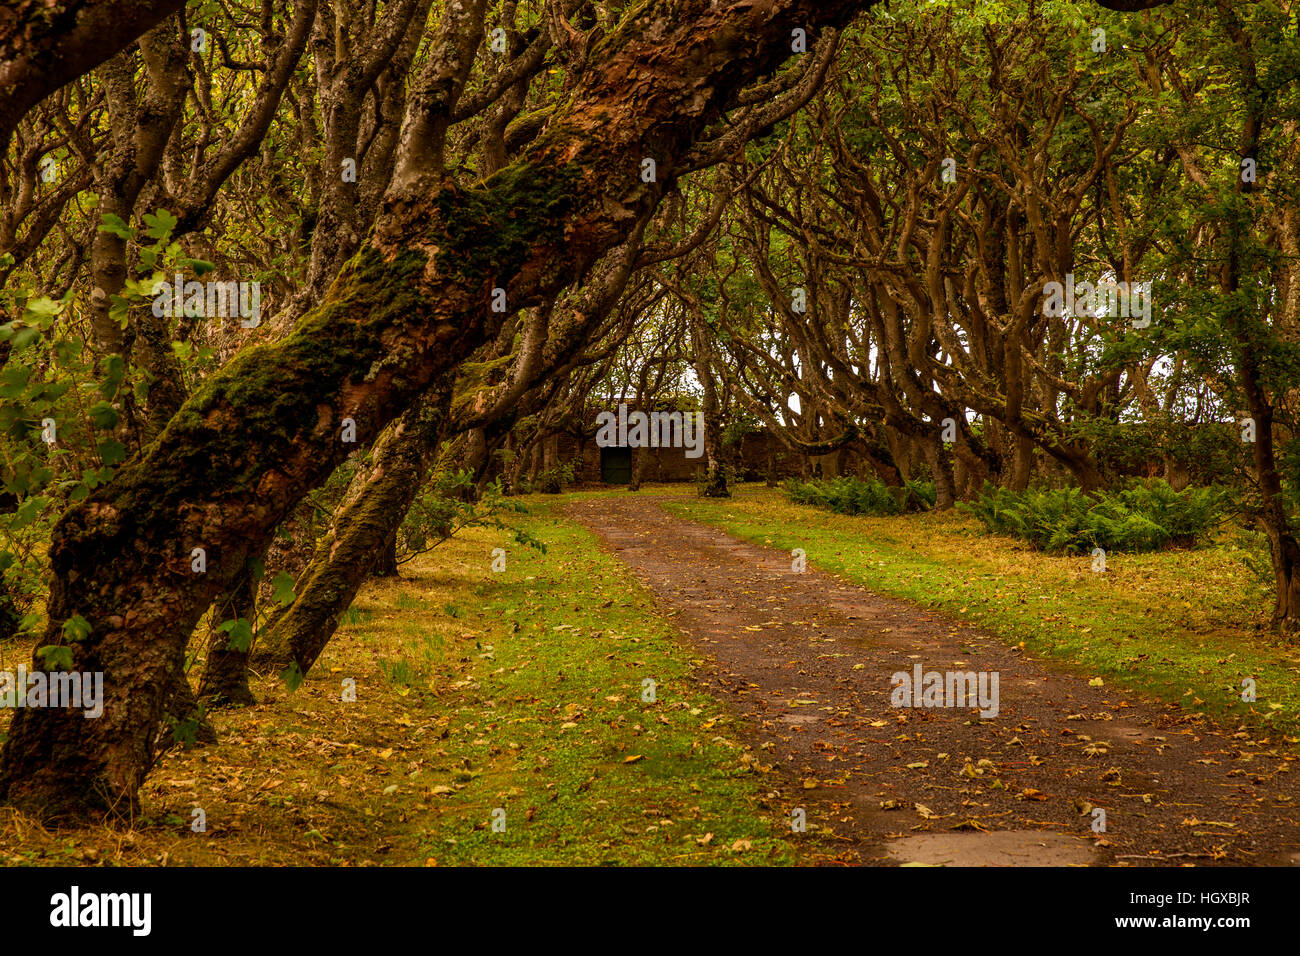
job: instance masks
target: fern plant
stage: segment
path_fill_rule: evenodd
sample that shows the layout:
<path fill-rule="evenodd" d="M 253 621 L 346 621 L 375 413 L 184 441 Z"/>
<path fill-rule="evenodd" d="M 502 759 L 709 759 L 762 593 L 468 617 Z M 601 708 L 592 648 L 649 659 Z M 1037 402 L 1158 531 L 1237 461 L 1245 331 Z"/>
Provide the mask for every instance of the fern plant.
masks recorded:
<path fill-rule="evenodd" d="M 1020 492 L 987 484 L 976 501 L 958 506 L 974 516 L 991 532 L 1011 535 L 1028 541 L 1042 551 L 1070 554 L 1087 553 L 1098 547 L 1108 551 L 1140 552 L 1194 544 L 1222 519 L 1227 502 L 1224 490 L 1212 487 L 1190 488 L 1177 493 L 1165 481 L 1136 482 L 1122 489 L 1091 497 L 1077 488 L 1033 489 Z"/>
<path fill-rule="evenodd" d="M 889 486 L 878 478 L 862 479 L 850 477 L 805 481 L 789 478 L 782 487 L 786 496 L 793 503 L 810 505 L 848 515 L 867 515 L 882 516 L 929 510 L 934 506 L 936 498 L 933 482 L 910 481 L 901 486 Z"/>

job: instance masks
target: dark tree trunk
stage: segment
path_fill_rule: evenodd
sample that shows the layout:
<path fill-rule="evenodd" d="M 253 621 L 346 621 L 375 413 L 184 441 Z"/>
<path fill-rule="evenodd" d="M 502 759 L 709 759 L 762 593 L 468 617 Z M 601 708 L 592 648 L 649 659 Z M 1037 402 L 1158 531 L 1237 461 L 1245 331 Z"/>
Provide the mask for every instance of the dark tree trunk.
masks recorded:
<path fill-rule="evenodd" d="M 635 492 L 640 490 L 642 484 L 644 471 L 649 452 L 644 448 L 632 448 L 631 453 L 631 472 L 628 487 L 629 491 Z"/>
<path fill-rule="evenodd" d="M 553 433 L 548 435 L 541 441 L 543 458 L 542 483 L 541 492 L 548 494 L 559 494 L 562 490 L 562 482 L 559 469 L 560 464 L 558 454 L 558 434 Z"/>
<path fill-rule="evenodd" d="M 717 392 L 717 384 L 713 376 L 711 357 L 711 332 L 705 328 L 703 317 L 693 310 L 691 317 L 691 342 L 694 368 L 702 389 L 703 447 L 705 466 L 704 484 L 701 493 L 704 497 L 719 498 L 731 497 L 724 466 L 721 457 L 721 431 L 719 419 L 720 411 Z"/>
<path fill-rule="evenodd" d="M 197 696 L 209 707 L 241 707 L 255 704 L 256 700 L 248 684 L 248 660 L 250 648 L 241 649 L 234 646 L 229 633 L 218 628 L 225 620 L 244 619 L 251 627 L 255 619 L 256 597 L 256 584 L 251 569 L 244 574 L 227 600 L 218 602 L 215 606 L 208 637 L 207 657 Z"/>
<path fill-rule="evenodd" d="M 928 454 L 936 492 L 935 510 L 949 510 L 955 506 L 955 495 L 951 460 L 945 449 L 940 446 L 931 445 Z"/>
<path fill-rule="evenodd" d="M 375 559 L 374 567 L 372 571 L 373 576 L 383 578 L 391 578 L 399 576 L 399 567 L 397 555 L 397 544 L 398 532 L 401 523 L 400 519 L 391 529 L 385 541 L 380 547 Z"/>
<path fill-rule="evenodd" d="M 219 739 L 206 714 L 206 708 L 202 707 L 191 686 L 187 675 L 182 670 L 169 690 L 164 703 L 164 717 L 158 729 L 155 745 L 159 756 L 171 747 L 188 740 L 193 743 L 215 743 Z"/>

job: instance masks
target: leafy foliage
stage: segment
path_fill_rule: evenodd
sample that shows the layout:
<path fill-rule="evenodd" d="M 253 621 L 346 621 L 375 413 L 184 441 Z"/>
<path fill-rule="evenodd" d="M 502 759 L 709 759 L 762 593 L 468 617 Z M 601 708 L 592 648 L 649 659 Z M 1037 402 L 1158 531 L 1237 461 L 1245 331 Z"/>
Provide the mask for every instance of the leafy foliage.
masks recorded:
<path fill-rule="evenodd" d="M 1153 551 L 1173 546 L 1190 545 L 1203 537 L 1223 517 L 1227 493 L 1215 487 L 1192 487 L 1178 493 L 1162 480 L 1131 484 L 1125 489 L 1090 497 L 1077 488 L 1033 489 L 1022 492 L 986 485 L 976 502 L 958 506 L 977 517 L 990 532 L 1012 535 L 1027 540 L 1040 550 L 1070 554 L 1089 553 L 1095 548 L 1125 552 Z"/>
<path fill-rule="evenodd" d="M 852 477 L 842 477 L 834 479 L 804 481 L 796 479 L 788 479 L 784 485 L 784 493 L 794 503 L 811 505 L 847 515 L 891 515 L 930 510 L 935 505 L 936 495 L 934 483 L 914 480 L 899 486 L 889 486 L 876 477 L 865 480 Z"/>
<path fill-rule="evenodd" d="M 506 496 L 499 480 L 489 483 L 481 495 L 477 494 L 472 469 L 438 472 L 416 499 L 398 531 L 397 541 L 398 563 L 404 563 L 448 540 L 464 529 L 481 527 L 512 531 L 516 543 L 545 552 L 546 545 L 510 518 L 526 516 L 529 512 L 525 505 Z"/>

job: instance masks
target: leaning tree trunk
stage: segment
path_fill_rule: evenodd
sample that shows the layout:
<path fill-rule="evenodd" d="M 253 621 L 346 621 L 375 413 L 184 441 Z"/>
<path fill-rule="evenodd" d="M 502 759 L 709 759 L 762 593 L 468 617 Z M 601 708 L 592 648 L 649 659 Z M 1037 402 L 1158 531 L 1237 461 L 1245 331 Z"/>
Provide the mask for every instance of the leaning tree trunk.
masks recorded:
<path fill-rule="evenodd" d="M 91 632 L 71 647 L 74 669 L 104 674 L 104 714 L 95 721 L 67 708 L 23 708 L 14 715 L 0 765 L 0 799 L 48 820 L 138 811 L 138 791 L 154 758 L 156 734 L 168 690 L 183 667 L 185 644 L 203 612 L 267 547 L 278 523 L 357 446 L 341 441 L 346 419 L 360 444 L 372 441 L 431 385 L 495 335 L 503 316 L 490 309 L 499 284 L 514 310 L 552 299 L 654 212 L 683 156 L 741 87 L 788 57 L 791 27 L 812 30 L 845 22 L 872 0 L 778 0 L 718 7 L 709 0 L 674 0 L 672 17 L 655 7 L 637 7 L 600 43 L 600 67 L 586 72 L 522 159 L 477 185 L 463 187 L 437 173 L 424 136 L 448 110 L 432 91 L 414 98 L 398 171 L 370 237 L 291 336 L 241 351 L 190 399 L 156 440 L 59 520 L 51 535 L 48 623 L 40 645 L 68 645 L 63 624 L 79 614 Z M 652 152 L 658 162 L 658 182 L 643 182 L 638 158 Z M 201 547 L 207 555 L 205 572 L 197 572 L 191 555 Z"/>
<path fill-rule="evenodd" d="M 375 566 L 376 558 L 393 538 L 429 472 L 445 428 L 450 391 L 444 384 L 424 398 L 375 444 L 371 464 L 357 473 L 333 524 L 299 580 L 296 596 L 288 611 L 278 618 L 266 638 L 257 659 L 278 668 L 294 664 L 304 676 L 316 661 L 337 629 L 340 617 L 352 603 L 358 591 Z"/>
<path fill-rule="evenodd" d="M 1261 500 L 1260 519 L 1270 543 L 1270 556 L 1275 578 L 1274 624 L 1293 629 L 1300 621 L 1300 543 L 1287 512 L 1285 491 L 1276 458 L 1274 428 L 1275 410 L 1261 383 L 1258 353 L 1247 348 L 1237 356 L 1238 374 L 1255 427 L 1254 464 Z M 1238 337 L 1243 342 L 1251 341 L 1244 329 L 1246 318 L 1238 317 L 1242 330 Z"/>

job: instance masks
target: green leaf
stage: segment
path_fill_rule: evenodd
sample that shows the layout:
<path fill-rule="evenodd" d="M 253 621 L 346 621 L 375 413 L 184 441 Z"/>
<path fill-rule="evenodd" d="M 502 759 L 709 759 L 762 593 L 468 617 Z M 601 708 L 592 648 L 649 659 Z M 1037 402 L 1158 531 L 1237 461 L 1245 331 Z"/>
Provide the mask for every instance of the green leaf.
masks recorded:
<path fill-rule="evenodd" d="M 70 647 L 56 645 L 46 645 L 36 650 L 36 656 L 40 659 L 42 668 L 46 671 L 70 671 L 73 667 L 73 656 Z"/>
<path fill-rule="evenodd" d="M 280 570 L 272 580 L 273 589 L 273 601 L 282 606 L 286 606 L 292 603 L 295 597 L 294 578 L 288 571 Z"/>
<path fill-rule="evenodd" d="M 111 233 L 125 240 L 130 240 L 134 234 L 129 227 L 121 218 L 114 214 L 104 214 L 102 217 L 102 225 L 98 227 L 98 231 Z"/>
<path fill-rule="evenodd" d="M 12 347 L 16 350 L 21 350 L 33 341 L 39 337 L 40 331 L 39 327 L 35 326 L 26 326 L 17 330 L 12 339 Z"/>
<path fill-rule="evenodd" d="M 88 411 L 89 417 L 97 428 L 107 430 L 115 427 L 118 421 L 118 413 L 107 401 L 101 401 L 92 406 Z"/>
<path fill-rule="evenodd" d="M 100 392 L 106 400 L 111 399 L 116 393 L 124 376 L 125 371 L 122 356 L 117 354 L 113 354 L 104 359 L 102 372 L 104 380 L 99 387 Z"/>
<path fill-rule="evenodd" d="M 11 530 L 20 529 L 32 523 L 44 507 L 49 503 L 49 499 L 42 497 L 32 497 L 23 501 L 14 513 L 9 526 Z"/>
<path fill-rule="evenodd" d="M 245 618 L 223 621 L 217 629 L 230 635 L 228 649 L 246 653 L 251 646 L 253 634 L 250 624 Z"/>
<path fill-rule="evenodd" d="M 146 234 L 150 238 L 158 240 L 166 240 L 179 221 L 178 218 L 165 209 L 160 209 L 156 215 L 147 213 L 142 217 L 147 227 Z"/>
<path fill-rule="evenodd" d="M 52 319 L 62 311 L 63 304 L 43 296 L 28 300 L 25 306 L 23 317 L 25 321 L 32 321 L 44 328 L 48 328 Z"/>
<path fill-rule="evenodd" d="M 300 686 L 304 678 L 304 676 L 297 662 L 292 662 L 285 670 L 281 676 L 285 683 L 287 689 L 292 693 Z"/>
<path fill-rule="evenodd" d="M 73 642 L 82 641 L 92 633 L 92 626 L 80 615 L 74 615 L 62 624 L 62 630 L 66 639 Z"/>
<path fill-rule="evenodd" d="M 110 438 L 98 444 L 97 449 L 104 465 L 109 466 L 118 464 L 126 458 L 126 448 L 121 442 Z"/>

